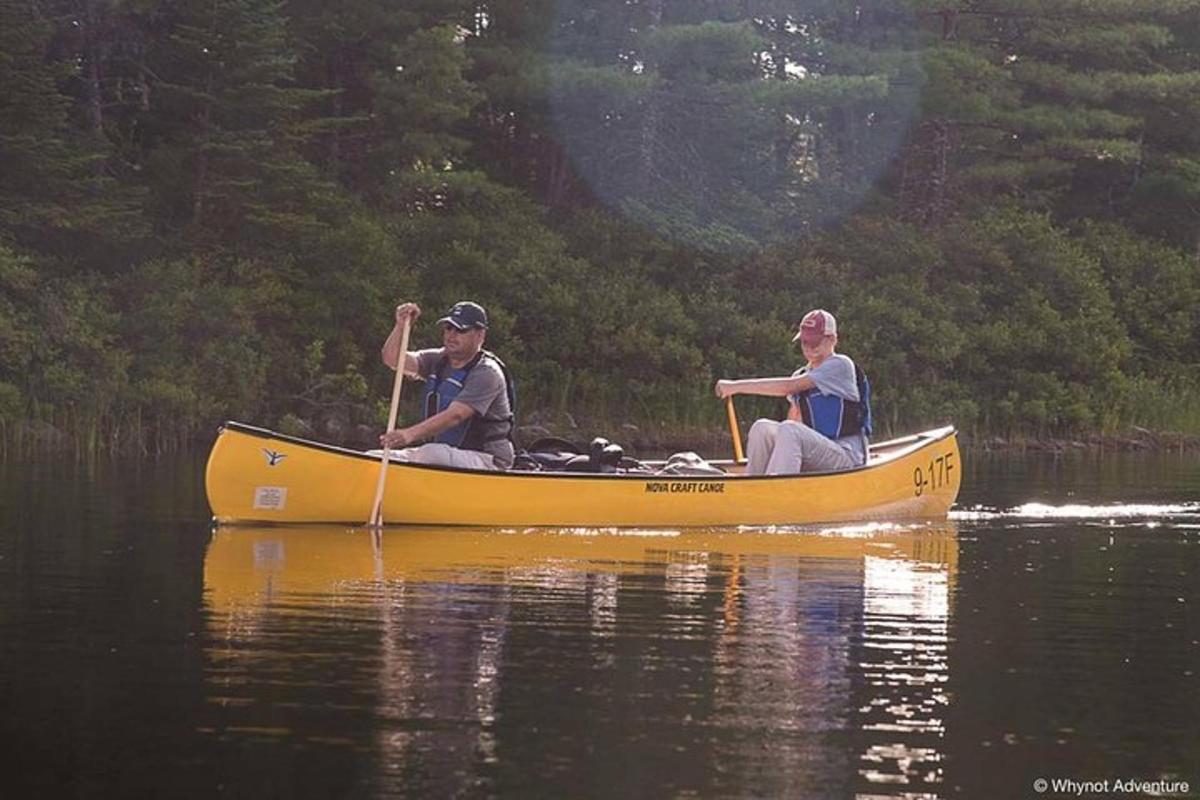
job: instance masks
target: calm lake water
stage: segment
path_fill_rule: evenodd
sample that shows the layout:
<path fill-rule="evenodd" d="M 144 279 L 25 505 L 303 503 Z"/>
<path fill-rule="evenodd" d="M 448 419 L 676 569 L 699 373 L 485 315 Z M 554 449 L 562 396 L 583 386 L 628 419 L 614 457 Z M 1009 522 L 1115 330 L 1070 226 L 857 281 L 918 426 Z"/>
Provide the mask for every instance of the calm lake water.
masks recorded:
<path fill-rule="evenodd" d="M 0 729 L 8 765 L 0 773 L 2 797 L 597 797 L 1000 798 L 1078 796 L 1066 783 L 1037 792 L 1035 780 L 1109 781 L 1106 796 L 1148 796 L 1112 781 L 1157 781 L 1167 795 L 1200 797 L 1200 458 L 1174 455 L 1063 459 L 968 456 L 960 506 L 946 523 L 730 531 L 551 531 L 394 529 L 381 534 L 335 528 L 209 530 L 201 457 L 79 467 L 69 462 L 0 464 Z"/>

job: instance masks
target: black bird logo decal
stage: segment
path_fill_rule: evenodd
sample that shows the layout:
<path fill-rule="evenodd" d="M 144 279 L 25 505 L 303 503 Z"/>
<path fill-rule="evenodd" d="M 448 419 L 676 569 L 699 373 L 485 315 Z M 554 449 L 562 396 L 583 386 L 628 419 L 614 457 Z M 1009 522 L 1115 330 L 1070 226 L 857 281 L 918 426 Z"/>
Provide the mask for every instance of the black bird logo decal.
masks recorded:
<path fill-rule="evenodd" d="M 276 452 L 269 449 L 263 448 L 262 451 L 266 456 L 268 461 L 268 466 L 272 467 L 278 465 L 286 456 L 286 454 Z"/>

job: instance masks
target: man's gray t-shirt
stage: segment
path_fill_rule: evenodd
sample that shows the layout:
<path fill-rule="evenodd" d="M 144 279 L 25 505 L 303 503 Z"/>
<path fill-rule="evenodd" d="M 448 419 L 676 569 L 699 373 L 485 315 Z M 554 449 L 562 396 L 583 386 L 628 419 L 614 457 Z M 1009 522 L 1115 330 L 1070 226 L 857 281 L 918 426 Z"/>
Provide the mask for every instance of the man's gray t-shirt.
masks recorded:
<path fill-rule="evenodd" d="M 807 375 L 814 383 L 818 391 L 823 394 L 836 396 L 856 402 L 860 400 L 855 371 L 855 365 L 849 357 L 835 353 L 812 370 L 803 367 L 793 373 L 793 377 Z M 832 440 L 848 452 L 857 467 L 866 463 L 868 442 L 865 432 L 862 432 Z M 797 398 L 793 396 L 788 399 L 795 404 Z"/>
<path fill-rule="evenodd" d="M 513 446 L 507 435 L 510 429 L 511 411 L 503 372 L 495 360 L 484 355 L 469 372 L 462 389 L 454 400 L 470 407 L 476 414 L 471 424 L 481 426 L 481 433 L 485 440 L 482 445 L 483 451 L 493 456 L 496 465 L 501 468 L 509 468 L 514 460 Z M 417 351 L 418 372 L 427 382 L 434 374 L 444 355 L 443 347 Z M 453 369 L 448 363 L 443 370 L 443 378 L 452 373 Z M 487 440 L 493 436 L 504 437 Z"/>

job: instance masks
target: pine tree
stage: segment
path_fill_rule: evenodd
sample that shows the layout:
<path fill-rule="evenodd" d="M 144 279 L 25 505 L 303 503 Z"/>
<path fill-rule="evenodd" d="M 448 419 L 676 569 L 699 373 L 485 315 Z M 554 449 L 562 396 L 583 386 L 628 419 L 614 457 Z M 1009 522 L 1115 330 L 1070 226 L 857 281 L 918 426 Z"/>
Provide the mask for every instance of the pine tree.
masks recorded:
<path fill-rule="evenodd" d="M 465 76 L 468 59 L 463 43 L 465 33 L 453 24 L 413 30 L 393 51 L 394 66 L 390 74 L 379 75 L 376 82 L 376 116 L 381 133 L 370 157 L 392 198 L 404 204 L 438 207 L 444 202 L 443 194 L 446 183 L 456 181 L 463 170 L 469 143 L 461 134 L 461 128 L 482 96 Z"/>
<path fill-rule="evenodd" d="M 468 147 L 461 124 L 479 101 L 480 94 L 465 76 L 469 63 L 465 42 L 477 34 L 479 10 L 471 0 L 413 0 L 398 7 L 369 0 L 360 0 L 331 7 L 311 0 L 293 0 L 287 5 L 301 58 L 296 74 L 305 87 L 328 91 L 313 159 L 338 176 L 348 188 L 375 203 L 407 203 L 415 186 L 427 182 L 429 171 L 441 171 L 444 178 L 456 179 Z"/>
<path fill-rule="evenodd" d="M 395 63 L 392 53 L 395 44 L 419 24 L 415 11 L 407 6 L 400 8 L 373 0 L 358 0 L 330 5 L 320 0 L 289 0 L 286 10 L 298 57 L 295 72 L 297 82 L 307 88 L 327 92 L 318 104 L 320 119 L 307 154 L 325 173 L 337 177 L 350 190 L 365 196 L 377 196 L 379 176 L 369 157 L 380 128 L 375 120 L 376 83 L 380 76 L 394 71 Z"/>
<path fill-rule="evenodd" d="M 71 123 L 73 100 L 59 88 L 79 71 L 75 60 L 68 55 L 60 60 L 51 57 L 54 26 L 34 15 L 31 5 L 5 0 L 0 1 L 0 183 L 0 230 L 27 246 L 44 251 L 72 254 L 101 242 L 138 234 L 136 197 L 122 187 L 102 167 L 107 155 L 104 139 L 85 135 Z"/>
<path fill-rule="evenodd" d="M 1200 146 L 1200 14 L 1193 12 L 1168 17 L 1169 35 L 1161 35 L 1154 56 L 1155 71 L 1125 84 L 1126 99 L 1134 104 L 1143 122 L 1138 130 L 1140 146 L 1139 159 L 1122 174 L 1097 176 L 1108 181 L 1106 189 L 1091 195 L 1109 198 L 1118 218 L 1126 219 L 1138 229 L 1163 238 L 1191 252 L 1200 263 Z M 1074 193 L 1073 200 L 1086 199 L 1085 192 Z M 1095 206 L 1079 202 L 1080 211 L 1085 211 Z"/>
<path fill-rule="evenodd" d="M 1064 198 L 1081 213 L 1112 212 L 1103 206 L 1125 192 L 1142 163 L 1148 119 L 1180 100 L 1180 93 L 1197 83 L 1191 76 L 1163 74 L 1159 63 L 1171 39 L 1170 19 L 1196 2 L 1182 0 L 1130 3 L 1125 0 L 1003 0 L 982 9 L 969 2 L 933 2 L 922 15 L 926 37 L 921 117 L 899 164 L 899 198 L 907 218 L 936 223 L 965 198 L 980 201 L 999 193 L 1018 196 L 1036 207 L 1051 207 Z"/>
<path fill-rule="evenodd" d="M 305 127 L 306 107 L 324 96 L 323 92 L 298 88 L 291 79 L 294 61 L 279 3 L 270 0 L 181 0 L 170 22 L 170 35 L 151 55 L 158 99 L 145 121 L 152 130 L 151 180 L 168 226 L 185 229 L 196 242 L 276 246 L 318 233 L 325 226 L 327 188 L 299 151 L 312 133 Z"/>
<path fill-rule="evenodd" d="M 813 16 L 788 3 L 700 4 L 678 0 L 647 0 L 619 4 L 580 0 L 556 5 L 557 15 L 515 3 L 496 9 L 501 19 L 480 41 L 478 62 L 508 73 L 488 82 L 492 128 L 505 138 L 516 179 L 534 180 L 550 205 L 596 199 L 679 240 L 720 250 L 791 238 L 848 209 L 847 197 L 860 194 L 881 169 L 877 152 L 838 150 L 845 137 L 837 126 L 837 116 L 878 117 L 880 99 L 889 92 L 889 74 L 869 67 L 850 72 L 814 58 L 825 47 L 817 42 Z"/>

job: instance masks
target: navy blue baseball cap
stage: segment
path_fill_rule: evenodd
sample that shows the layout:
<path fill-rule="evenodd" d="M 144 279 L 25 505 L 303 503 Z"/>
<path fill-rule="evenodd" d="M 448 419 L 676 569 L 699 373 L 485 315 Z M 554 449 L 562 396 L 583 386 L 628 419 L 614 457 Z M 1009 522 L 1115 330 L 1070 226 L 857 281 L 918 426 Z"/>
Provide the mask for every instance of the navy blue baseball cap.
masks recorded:
<path fill-rule="evenodd" d="M 450 325 L 461 331 L 473 328 L 488 329 L 487 313 L 482 306 L 470 301 L 460 301 L 453 306 L 445 316 L 438 320 L 438 325 Z"/>

